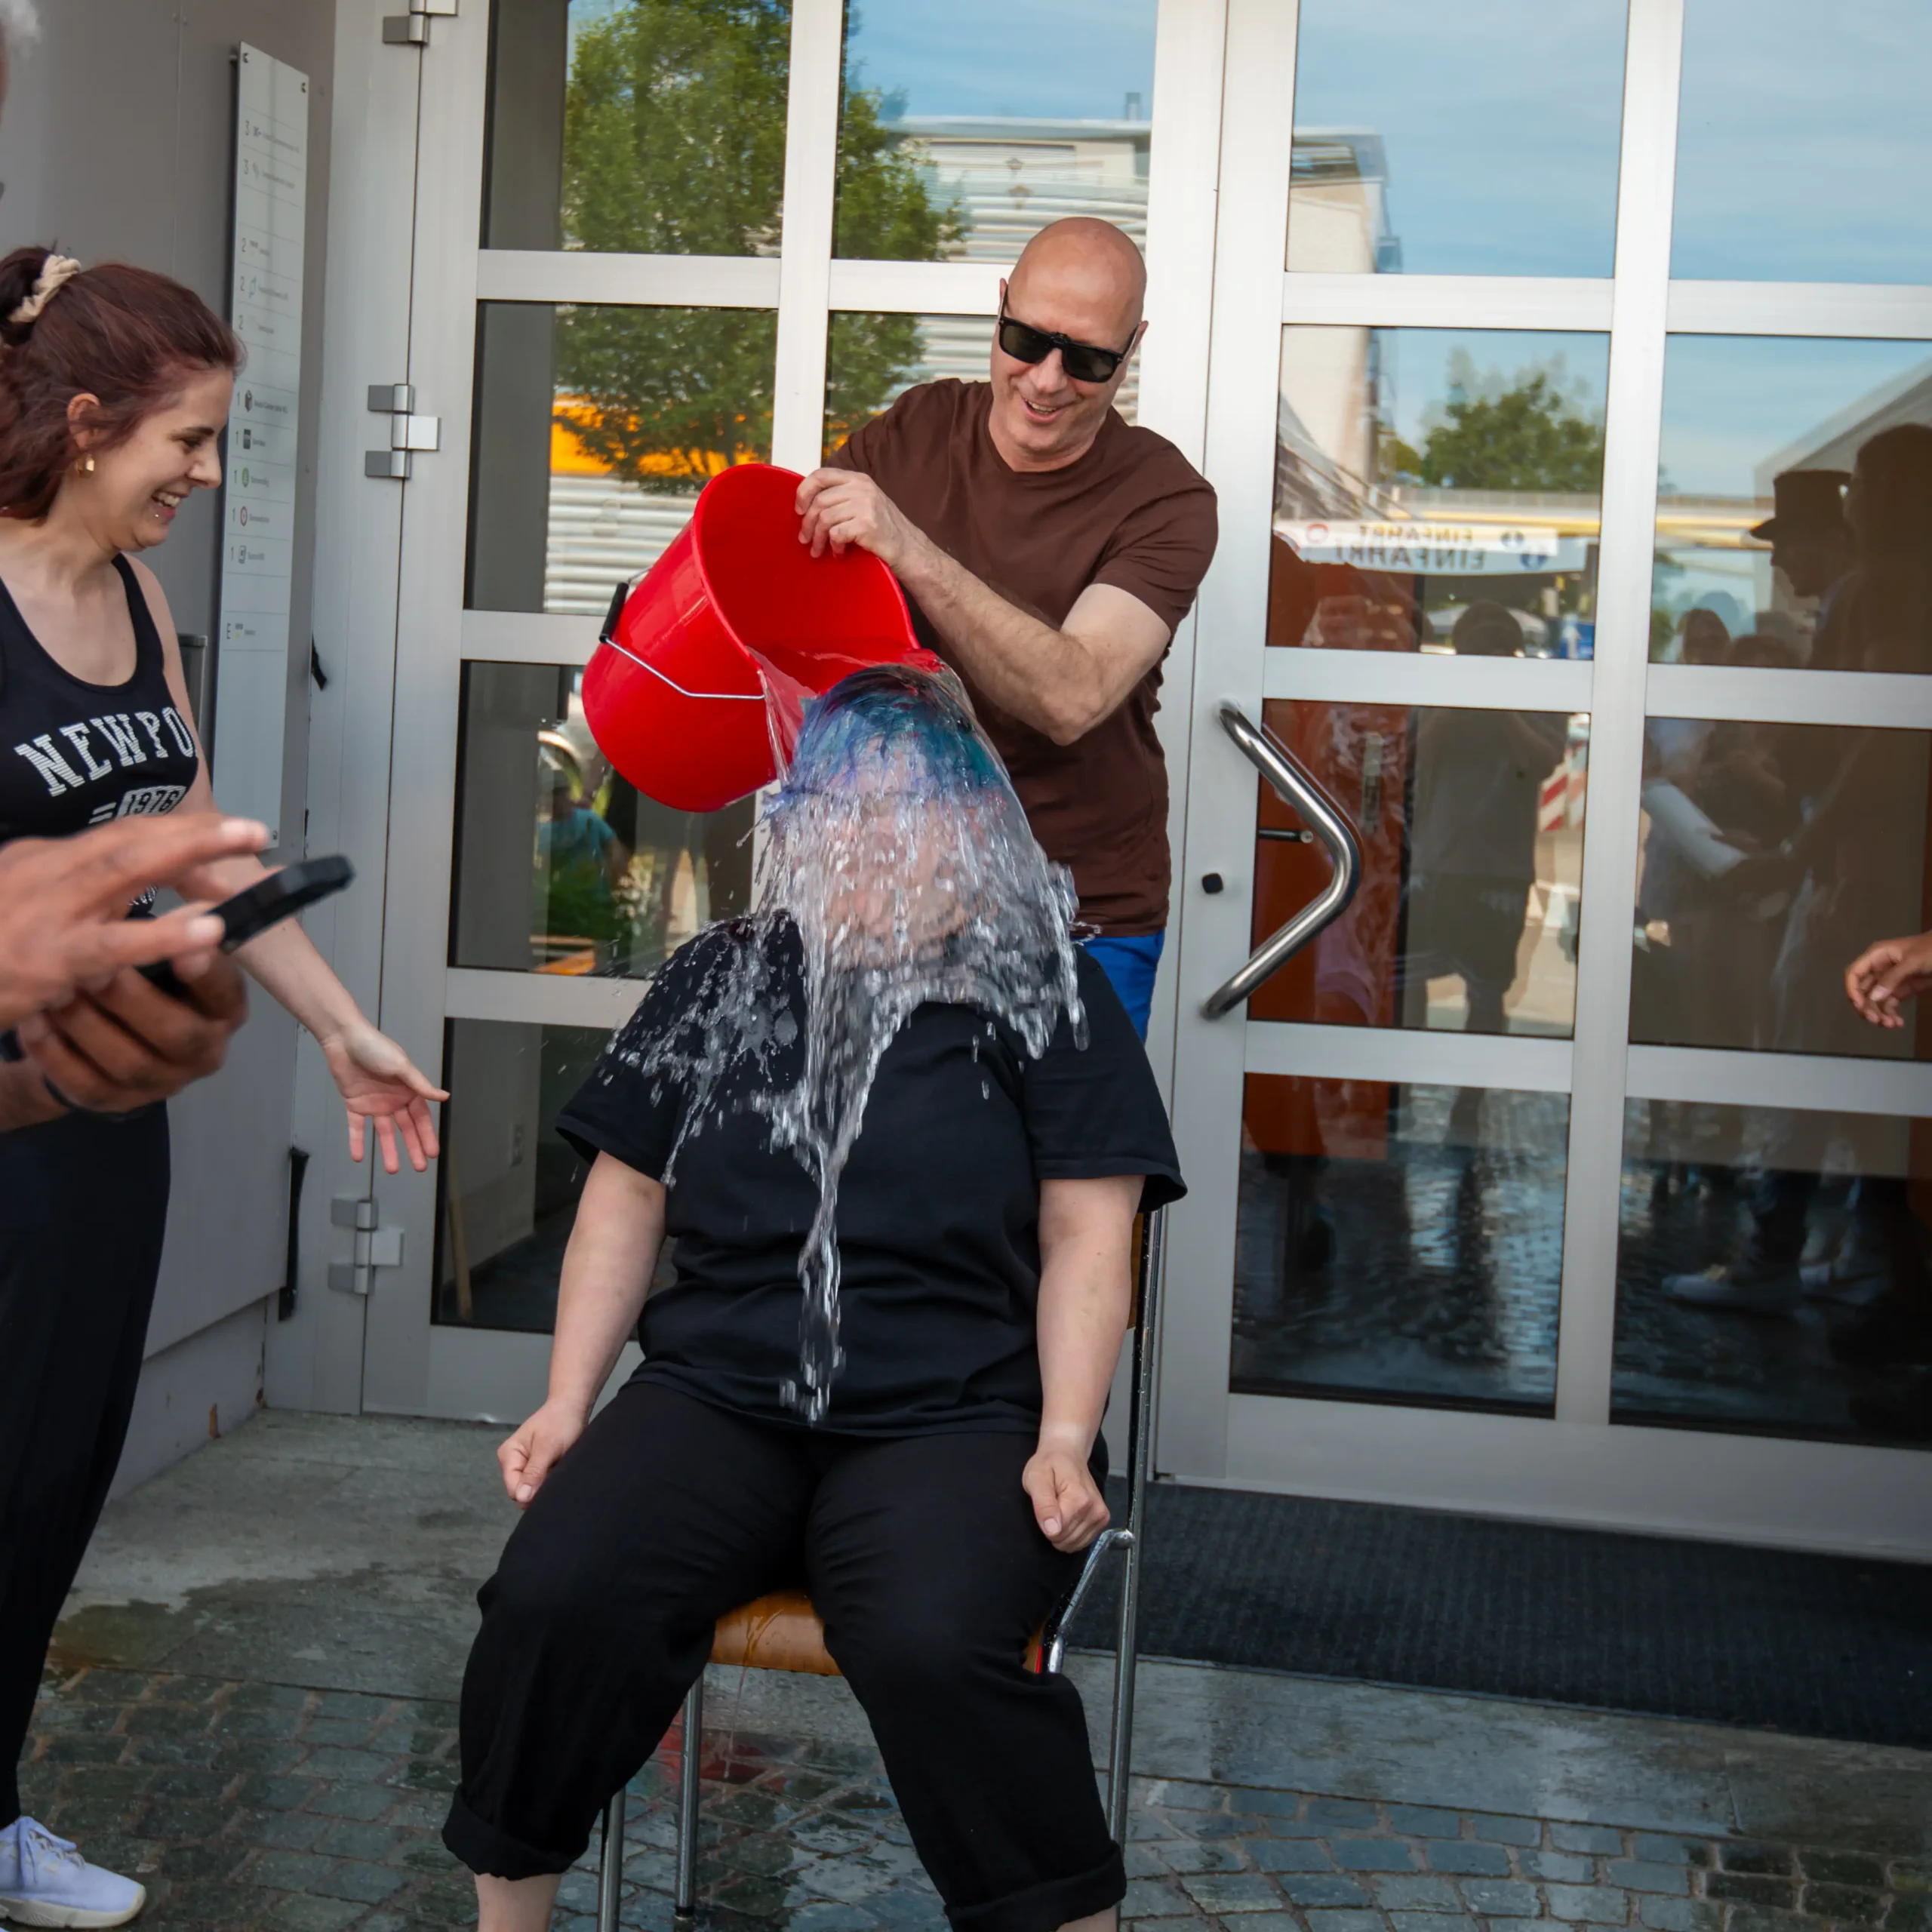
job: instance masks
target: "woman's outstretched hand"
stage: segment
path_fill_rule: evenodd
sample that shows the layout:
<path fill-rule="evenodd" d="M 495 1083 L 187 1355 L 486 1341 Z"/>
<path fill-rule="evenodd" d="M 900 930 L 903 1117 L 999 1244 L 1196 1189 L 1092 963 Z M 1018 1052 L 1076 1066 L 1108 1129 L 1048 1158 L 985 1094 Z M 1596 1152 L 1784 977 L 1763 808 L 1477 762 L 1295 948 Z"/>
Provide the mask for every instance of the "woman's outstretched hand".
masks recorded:
<path fill-rule="evenodd" d="M 449 1097 L 415 1066 L 401 1048 L 364 1020 L 318 1041 L 348 1110 L 349 1147 L 352 1159 L 360 1163 L 365 1152 L 367 1124 L 373 1121 L 385 1171 L 392 1174 L 400 1171 L 396 1140 L 399 1134 L 413 1168 L 421 1173 L 440 1149 L 430 1104 Z"/>
<path fill-rule="evenodd" d="M 498 1447 L 497 1456 L 507 1495 L 520 1509 L 528 1506 L 558 1460 L 574 1444 L 586 1426 L 586 1417 L 574 1407 L 549 1401 Z"/>
<path fill-rule="evenodd" d="M 1072 1553 L 1084 1549 L 1109 1522 L 1109 1511 L 1090 1469 L 1087 1456 L 1071 1444 L 1043 1440 L 1022 1472 L 1022 1484 L 1032 1501 L 1040 1531 L 1058 1551 Z"/>

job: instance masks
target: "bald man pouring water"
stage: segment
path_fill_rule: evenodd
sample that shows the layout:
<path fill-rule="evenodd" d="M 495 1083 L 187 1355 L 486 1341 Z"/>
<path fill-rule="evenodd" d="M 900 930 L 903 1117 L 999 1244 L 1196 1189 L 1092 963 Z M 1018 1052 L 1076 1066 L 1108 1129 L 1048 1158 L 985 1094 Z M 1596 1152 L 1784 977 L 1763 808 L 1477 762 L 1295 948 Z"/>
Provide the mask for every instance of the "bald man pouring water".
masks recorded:
<path fill-rule="evenodd" d="M 1144 331 L 1145 268 L 1136 245 L 1110 223 L 1076 217 L 1054 223 L 1034 237 L 1001 290 L 989 383 L 940 380 L 909 389 L 800 486 L 801 539 L 819 551 L 855 544 L 884 560 L 904 586 L 921 639 L 957 671 L 1008 768 L 1035 834 L 1049 856 L 1072 869 L 1091 947 L 1144 1037 L 1168 912 L 1170 881 L 1165 762 L 1153 728 L 1164 654 L 1211 559 L 1217 534 L 1214 491 L 1170 442 L 1120 417 L 1113 401 Z"/>

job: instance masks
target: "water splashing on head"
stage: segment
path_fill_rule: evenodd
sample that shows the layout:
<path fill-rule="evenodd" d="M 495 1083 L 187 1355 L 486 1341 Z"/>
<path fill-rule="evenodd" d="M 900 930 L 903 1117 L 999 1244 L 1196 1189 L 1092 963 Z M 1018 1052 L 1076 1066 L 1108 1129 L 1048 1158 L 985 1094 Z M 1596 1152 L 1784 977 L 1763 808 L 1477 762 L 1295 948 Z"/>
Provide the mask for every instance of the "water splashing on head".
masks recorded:
<path fill-rule="evenodd" d="M 927 1001 L 974 1006 L 1009 1025 L 1037 1058 L 1064 1014 L 1084 1032 L 1070 929 L 1075 903 L 1071 878 L 1041 851 L 997 755 L 950 682 L 899 666 L 881 666 L 849 676 L 820 701 L 804 722 L 792 765 L 767 810 L 757 896 L 761 917 L 787 917 L 797 926 L 805 955 L 807 1026 L 803 1078 L 771 1102 L 774 1141 L 796 1149 L 819 1181 L 820 1201 L 799 1260 L 803 1294 L 799 1377 L 786 1398 L 813 1422 L 823 1418 L 840 1361 L 836 1206 L 839 1179 L 859 1131 L 877 1065 L 900 1027 Z"/>
<path fill-rule="evenodd" d="M 783 1394 L 809 1423 L 824 1419 L 840 1363 L 838 1192 L 880 1061 L 901 1027 L 927 1002 L 973 1006 L 1009 1027 L 1031 1057 L 1041 1056 L 1063 1018 L 1086 1043 L 1071 928 L 1076 903 L 1072 877 L 1038 848 L 1002 764 L 950 676 L 881 665 L 848 676 L 808 710 L 790 767 L 764 809 L 753 916 L 740 924 L 696 1005 L 651 1038 L 624 1037 L 618 1051 L 639 1069 L 677 1079 L 688 1090 L 680 1143 L 718 1112 L 729 1070 L 749 1063 L 757 1073 L 749 1104 L 768 1118 L 773 1146 L 792 1149 L 817 1183 L 817 1203 L 798 1257 L 802 1300 L 798 1373 Z M 804 1041 L 797 1078 L 780 1078 L 799 1044 L 793 1008 L 792 934 L 804 956 Z"/>

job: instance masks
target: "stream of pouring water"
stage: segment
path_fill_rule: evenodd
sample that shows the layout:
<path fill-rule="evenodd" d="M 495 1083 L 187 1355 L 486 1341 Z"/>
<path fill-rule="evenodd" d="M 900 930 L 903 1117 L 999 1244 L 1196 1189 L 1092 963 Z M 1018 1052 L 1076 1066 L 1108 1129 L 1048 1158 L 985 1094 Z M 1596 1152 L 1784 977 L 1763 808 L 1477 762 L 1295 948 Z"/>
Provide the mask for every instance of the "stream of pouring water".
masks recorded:
<path fill-rule="evenodd" d="M 653 1038 L 622 1041 L 620 1051 L 643 1071 L 675 1077 L 688 1095 L 680 1140 L 718 1116 L 724 1075 L 740 1060 L 755 1069 L 752 1105 L 768 1118 L 772 1146 L 792 1151 L 817 1183 L 818 1201 L 801 1248 L 799 1372 L 783 1389 L 785 1401 L 814 1424 L 823 1420 L 841 1363 L 838 1192 L 880 1061 L 900 1027 L 927 1001 L 971 1006 L 1011 1029 L 1033 1058 L 1041 1055 L 1063 1014 L 1085 1045 L 1071 925 L 1076 903 L 1070 875 L 1048 860 L 1032 834 L 1003 766 L 950 678 L 884 665 L 854 674 L 816 703 L 804 720 L 790 767 L 766 811 L 753 915 L 726 948 L 694 1010 Z M 789 925 L 803 947 L 805 986 L 803 1071 L 789 1084 L 775 1077 L 780 1056 L 798 1041 L 784 977 Z"/>

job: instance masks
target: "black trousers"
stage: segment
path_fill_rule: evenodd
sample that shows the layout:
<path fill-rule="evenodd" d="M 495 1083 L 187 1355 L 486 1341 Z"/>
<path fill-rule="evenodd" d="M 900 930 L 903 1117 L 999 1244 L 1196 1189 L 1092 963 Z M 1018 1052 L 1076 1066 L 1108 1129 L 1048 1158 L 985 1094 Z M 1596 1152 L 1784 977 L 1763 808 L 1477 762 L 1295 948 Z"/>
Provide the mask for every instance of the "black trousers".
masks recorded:
<path fill-rule="evenodd" d="M 1081 1558 L 1057 1552 L 1040 1534 L 1019 1480 L 1033 1441 L 1007 1434 L 947 1434 L 875 1441 L 765 1423 L 721 1411 L 660 1386 L 632 1383 L 616 1397 L 544 1483 L 479 1598 L 485 1618 L 466 1672 L 460 1707 L 461 1781 L 444 1835 L 449 1849 L 473 1871 L 512 1878 L 565 1870 L 583 1851 L 603 1807 L 654 1749 L 708 1657 L 717 1617 L 769 1589 L 803 1583 L 825 1623 L 827 1646 L 868 1715 L 912 1837 L 955 1926 L 978 1932 L 1041 1932 L 1115 1904 L 1125 1892 L 1121 1854 L 1107 1835 L 1078 1692 L 1063 1678 L 1029 1674 L 1023 1660 L 1030 1637 L 1076 1576 Z"/>
<path fill-rule="evenodd" d="M 169 1184 L 169 1143 L 166 1110 L 158 1105 L 118 1123 L 77 1115 L 0 1135 L 0 1829 L 20 1814 L 17 1772 L 51 1632 L 97 1521 L 118 1464 L 138 1382 L 165 1227 Z"/>

